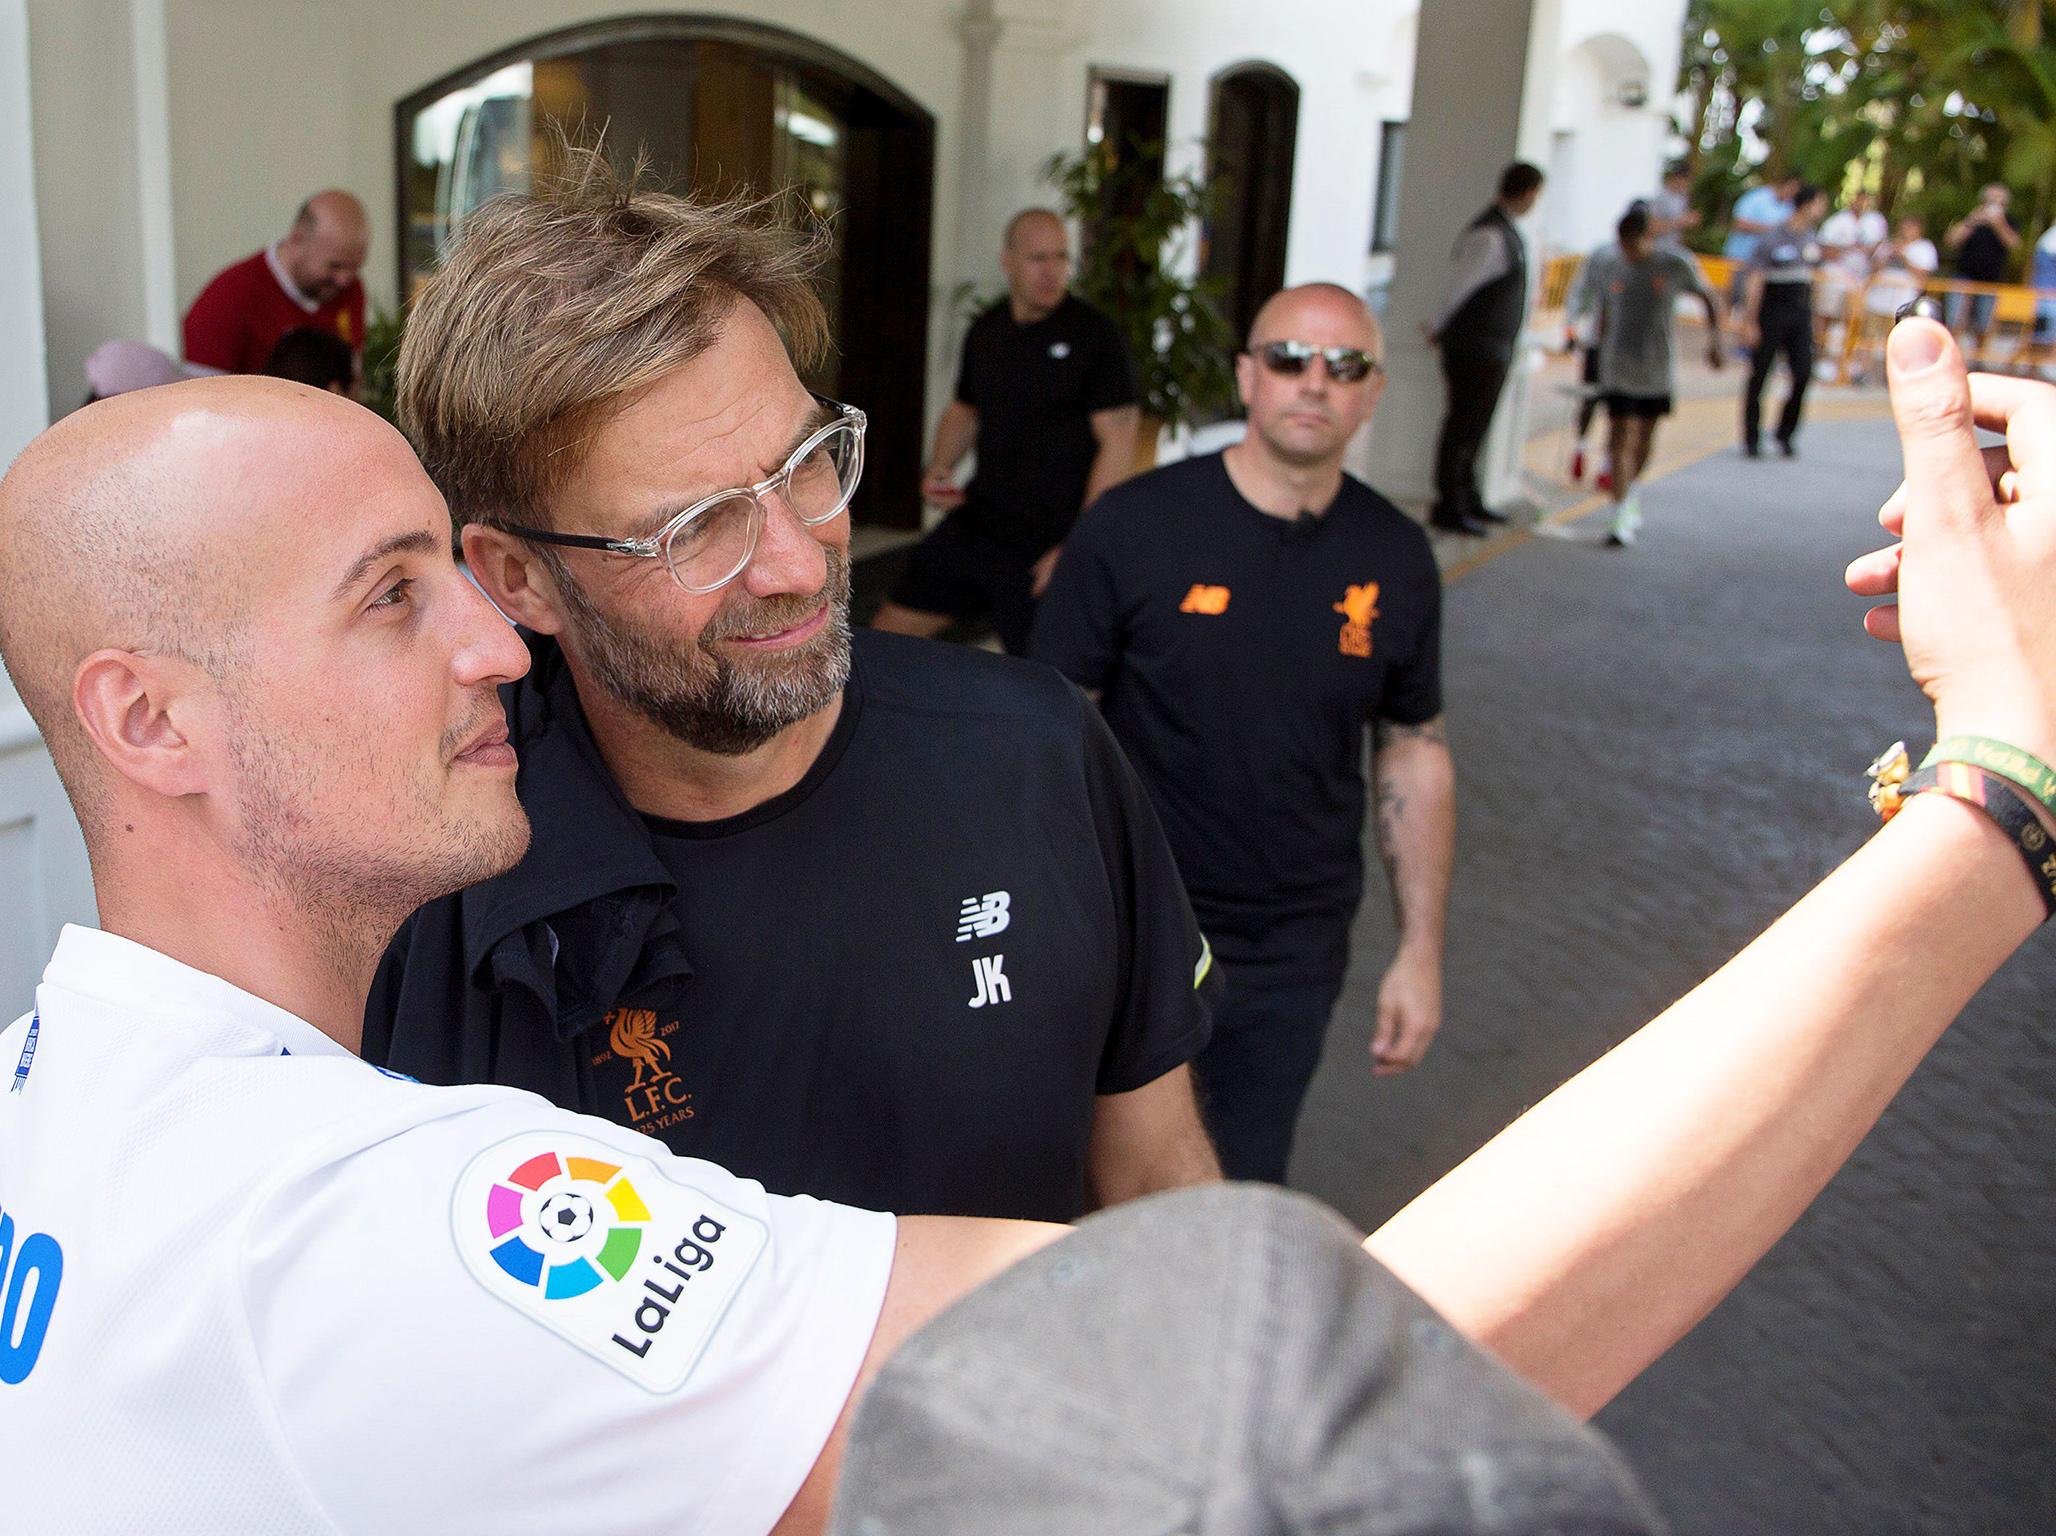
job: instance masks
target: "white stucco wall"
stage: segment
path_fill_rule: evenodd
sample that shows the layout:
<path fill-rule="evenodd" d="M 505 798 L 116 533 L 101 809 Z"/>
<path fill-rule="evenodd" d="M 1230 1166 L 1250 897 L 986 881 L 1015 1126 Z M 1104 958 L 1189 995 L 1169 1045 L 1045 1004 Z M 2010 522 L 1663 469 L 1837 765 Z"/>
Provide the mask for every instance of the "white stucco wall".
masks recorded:
<path fill-rule="evenodd" d="M 1543 215 L 1543 238 L 1552 248 L 1583 251 L 1606 241 L 1629 200 L 1657 190 L 1666 152 L 1681 43 L 1682 5 L 1672 0 L 1653 5 L 1629 0 L 1566 0 L 1550 118 L 1560 150 L 1568 148 L 1566 174 L 1554 176 Z M 1637 84 L 1647 95 L 1642 106 L 1629 106 L 1621 100 L 1622 89 Z"/>
<path fill-rule="evenodd" d="M 344 7 L 299 0 L 27 0 L 36 78 L 36 172 L 47 213 L 42 243 L 51 345 L 50 404 L 75 404 L 83 355 L 108 335 L 147 335 L 153 318 L 145 293 L 152 256 L 167 264 L 165 284 L 180 312 L 212 273 L 275 236 L 305 193 L 330 183 L 357 190 L 371 211 L 375 244 L 366 274 L 375 303 L 391 303 L 394 284 L 393 104 L 431 80 L 526 38 L 589 21 L 667 7 L 608 0 L 356 0 Z M 1236 63 L 1261 59 L 1283 68 L 1299 84 L 1301 109 L 1286 265 L 1288 281 L 1328 278 L 1362 285 L 1389 263 L 1368 258 L 1381 123 L 1410 115 L 1416 11 L 1410 0 L 1283 0 L 1261 8 L 1239 0 L 997 0 L 990 169 L 977 193 L 977 226 L 960 252 L 958 164 L 963 0 L 733 0 L 727 12 L 802 33 L 841 50 L 891 80 L 937 118 L 930 398 L 940 404 L 952 358 L 944 295 L 965 272 L 993 285 L 999 227 L 1012 208 L 1048 197 L 1035 172 L 1050 152 L 1080 143 L 1088 71 L 1093 65 L 1168 74 L 1174 167 L 1197 166 L 1213 76 Z M 1577 167 L 1540 215 L 1544 235 L 1579 247 L 1600 239 L 1625 198 L 1654 184 L 1684 0 L 1566 0 L 1554 112 Z M 149 105 L 132 86 L 140 36 L 147 74 L 150 34 L 135 15 L 155 10 L 162 35 L 170 241 L 150 238 Z M 1650 104 L 1636 113 L 1620 108 L 1606 67 L 1645 59 Z M 1466 205 L 1482 203 L 1489 188 L 1465 186 L 1447 192 Z"/>

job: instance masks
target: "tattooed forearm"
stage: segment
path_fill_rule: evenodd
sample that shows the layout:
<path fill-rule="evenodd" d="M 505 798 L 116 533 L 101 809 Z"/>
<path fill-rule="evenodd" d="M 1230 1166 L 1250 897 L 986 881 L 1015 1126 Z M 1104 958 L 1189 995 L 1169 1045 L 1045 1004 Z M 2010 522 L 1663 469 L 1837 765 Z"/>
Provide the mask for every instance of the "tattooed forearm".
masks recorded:
<path fill-rule="evenodd" d="M 1406 920 L 1401 881 L 1399 877 L 1401 825 L 1405 817 L 1407 798 L 1397 778 L 1380 777 L 1375 786 L 1376 819 L 1375 824 L 1377 849 L 1387 877 L 1396 924 L 1403 930 Z"/>
<path fill-rule="evenodd" d="M 1405 724 L 1388 720 L 1378 720 L 1374 727 L 1374 738 L 1377 745 L 1383 747 L 1396 742 L 1419 740 L 1446 745 L 1447 735 L 1444 717 L 1439 715 L 1427 721 L 1416 724 Z"/>
<path fill-rule="evenodd" d="M 1402 944 L 1424 945 L 1440 953 L 1454 853 L 1454 772 L 1443 722 L 1440 716 L 1413 726 L 1381 721 L 1376 728 L 1378 750 L 1372 764 L 1377 849 L 1389 882 L 1395 919 Z"/>

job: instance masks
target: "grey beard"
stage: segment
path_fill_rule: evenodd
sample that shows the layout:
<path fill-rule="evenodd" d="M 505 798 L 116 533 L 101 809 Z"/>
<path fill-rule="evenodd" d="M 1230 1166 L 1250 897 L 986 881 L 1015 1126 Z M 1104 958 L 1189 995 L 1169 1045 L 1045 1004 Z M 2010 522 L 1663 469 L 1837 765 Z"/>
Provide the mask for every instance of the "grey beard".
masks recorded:
<path fill-rule="evenodd" d="M 798 655 L 765 657 L 763 667 L 740 666 L 718 652 L 717 642 L 730 635 L 802 621 L 814 610 L 818 599 L 779 599 L 742 609 L 711 622 L 689 649 L 668 648 L 662 636 L 618 623 L 601 614 L 575 582 L 559 582 L 573 613 L 578 639 L 596 681 L 616 701 L 648 719 L 688 746 L 717 755 L 739 756 L 760 748 L 783 730 L 823 709 L 848 683 L 851 662 L 850 571 L 846 554 L 828 549 L 827 613 L 822 631 Z"/>

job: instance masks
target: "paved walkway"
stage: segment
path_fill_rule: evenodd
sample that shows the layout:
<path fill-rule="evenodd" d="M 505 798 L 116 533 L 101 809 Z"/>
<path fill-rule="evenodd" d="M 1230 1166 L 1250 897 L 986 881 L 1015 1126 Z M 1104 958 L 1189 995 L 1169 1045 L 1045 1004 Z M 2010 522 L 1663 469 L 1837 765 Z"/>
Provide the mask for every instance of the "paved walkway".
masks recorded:
<path fill-rule="evenodd" d="M 1891 739 L 1929 740 L 1933 727 L 1893 648 L 1866 640 L 1839 571 L 1878 539 L 1873 510 L 1897 479 L 1898 451 L 1875 396 L 1823 395 L 1796 462 L 1742 460 L 1733 448 L 1732 394 L 1686 403 L 1668 430 L 1666 477 L 1646 490 L 1643 541 L 1626 553 L 1516 533 L 1455 563 L 1446 616 L 1448 707 L 1460 776 L 1461 828 L 1445 1032 L 1426 1065 L 1404 1079 L 1374 1083 L 1364 1066 L 1377 982 L 1392 936 L 1378 877 L 1358 924 L 1356 959 L 1301 1132 L 1293 1182 L 1375 1225 L 1520 1111 L 1697 982 L 1803 892 L 1870 831 L 1861 769 Z M 1985 989 L 1822 1200 L 1733 1297 L 1603 1416 L 1684 1536 L 1719 1533 L 2024 1533 L 2056 1531 L 2056 1010 L 2056 945 L 2044 935 Z M 1556 525 L 1598 533 L 1589 499 L 1562 494 L 1550 511 Z"/>

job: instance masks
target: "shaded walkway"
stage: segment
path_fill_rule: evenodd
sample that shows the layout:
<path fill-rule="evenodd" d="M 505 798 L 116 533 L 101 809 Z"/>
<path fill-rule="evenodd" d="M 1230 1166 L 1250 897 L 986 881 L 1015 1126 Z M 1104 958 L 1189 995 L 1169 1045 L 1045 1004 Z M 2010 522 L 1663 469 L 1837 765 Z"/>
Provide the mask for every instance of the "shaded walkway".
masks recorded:
<path fill-rule="evenodd" d="M 1932 723 L 1895 650 L 1865 639 L 1839 573 L 1847 559 L 1878 542 L 1873 510 L 1898 477 L 1890 425 L 1829 408 L 1807 428 L 1800 462 L 1744 461 L 1732 450 L 1732 405 L 1701 444 L 1683 419 L 1671 445 L 1684 466 L 1646 492 L 1644 540 L 1625 554 L 1533 538 L 1462 574 L 1449 591 L 1446 642 L 1449 711 L 1463 799 L 1446 1024 L 1429 1062 L 1409 1078 L 1374 1084 L 1364 1064 L 1378 978 L 1392 939 L 1382 885 L 1374 873 L 1350 978 L 1300 1136 L 1293 1181 L 1373 1226 L 1517 1113 L 1719 965 L 1871 830 L 1861 770 L 1894 737 L 1931 741 Z M 2056 1002 L 2056 949 L 2044 934 L 1984 990 L 1824 1198 L 1729 1301 L 1608 1411 L 1602 1421 L 1628 1449 L 1682 1536 L 1719 1533 L 2045 1532 L 2056 1528 Z"/>

